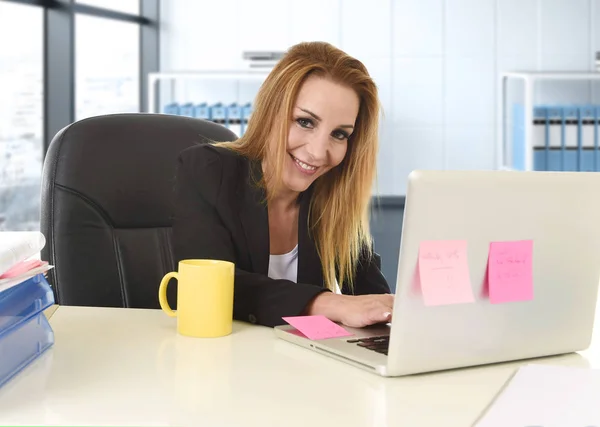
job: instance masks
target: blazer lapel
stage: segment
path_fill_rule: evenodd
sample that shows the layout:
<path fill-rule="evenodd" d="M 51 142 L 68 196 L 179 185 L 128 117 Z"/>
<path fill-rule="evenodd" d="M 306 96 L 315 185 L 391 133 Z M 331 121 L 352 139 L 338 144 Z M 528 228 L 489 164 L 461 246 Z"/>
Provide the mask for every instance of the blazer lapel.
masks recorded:
<path fill-rule="evenodd" d="M 298 268 L 297 283 L 304 283 L 319 286 L 323 286 L 324 282 L 320 257 L 318 255 L 314 241 L 309 234 L 308 221 L 308 217 L 312 192 L 312 186 L 307 191 L 302 194 L 299 201 L 300 207 L 298 226 Z"/>
<path fill-rule="evenodd" d="M 238 194 L 241 201 L 240 218 L 247 242 L 251 262 L 254 272 L 267 275 L 269 263 L 270 244 L 267 206 L 265 200 L 266 193 L 255 184 L 252 175 L 257 180 L 262 179 L 262 171 L 259 162 L 250 162 L 246 179 L 241 185 Z M 308 216 L 312 191 L 312 186 L 301 195 L 299 200 L 300 206 L 298 232 L 298 265 L 297 282 L 319 286 L 324 285 L 321 263 L 313 240 L 309 234 L 308 223 Z"/>
<path fill-rule="evenodd" d="M 265 198 L 265 192 L 257 186 L 252 178 L 252 172 L 258 180 L 262 175 L 260 165 L 250 162 L 245 182 L 241 183 L 239 194 L 241 201 L 241 209 L 239 214 L 242 225 L 247 241 L 247 245 L 253 270 L 257 273 L 268 274 L 269 255 L 270 247 L 268 220 L 268 213 Z"/>

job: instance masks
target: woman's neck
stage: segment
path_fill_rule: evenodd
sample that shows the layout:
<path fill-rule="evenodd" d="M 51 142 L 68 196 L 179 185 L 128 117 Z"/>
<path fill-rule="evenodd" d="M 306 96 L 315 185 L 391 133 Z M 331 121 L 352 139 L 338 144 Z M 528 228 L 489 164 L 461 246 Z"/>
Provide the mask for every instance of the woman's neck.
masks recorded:
<path fill-rule="evenodd" d="M 298 193 L 293 191 L 288 190 L 286 191 L 281 191 L 270 200 L 269 205 L 272 208 L 274 208 L 279 211 L 289 211 L 297 209 L 298 207 L 297 205 Z"/>
<path fill-rule="evenodd" d="M 269 207 L 274 208 L 279 211 L 284 212 L 293 210 L 297 209 L 297 202 L 299 195 L 299 193 L 284 187 L 285 186 L 280 186 L 272 197 L 269 197 Z M 264 158 L 261 164 L 263 173 L 266 177 L 267 162 Z M 267 193 L 274 191 L 272 185 L 267 181 L 266 185 L 267 189 Z"/>

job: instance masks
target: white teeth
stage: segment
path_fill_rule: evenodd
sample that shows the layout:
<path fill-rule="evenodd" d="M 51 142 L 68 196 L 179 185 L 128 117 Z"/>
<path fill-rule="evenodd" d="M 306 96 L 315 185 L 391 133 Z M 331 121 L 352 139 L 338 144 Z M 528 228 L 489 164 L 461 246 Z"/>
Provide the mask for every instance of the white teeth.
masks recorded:
<path fill-rule="evenodd" d="M 312 166 L 300 161 L 300 160 L 294 157 L 295 162 L 302 168 L 306 170 L 312 171 L 316 169 L 316 167 Z"/>

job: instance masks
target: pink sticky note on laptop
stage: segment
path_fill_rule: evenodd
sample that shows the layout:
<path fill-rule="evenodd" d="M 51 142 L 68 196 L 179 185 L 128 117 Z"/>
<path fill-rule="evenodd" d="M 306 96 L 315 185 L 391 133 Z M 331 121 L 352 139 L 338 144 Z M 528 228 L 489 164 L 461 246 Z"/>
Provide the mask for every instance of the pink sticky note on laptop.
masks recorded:
<path fill-rule="evenodd" d="M 491 242 L 488 260 L 488 278 L 490 302 L 495 304 L 518 301 L 525 301 L 533 299 L 533 283 L 532 266 L 533 244 L 533 240 L 522 240 L 519 241 Z"/>
<path fill-rule="evenodd" d="M 321 315 L 317 315 L 313 316 L 302 316 L 284 317 L 282 319 L 298 330 L 309 339 L 313 340 L 317 340 L 341 337 L 349 336 L 353 335 L 342 327 Z"/>
<path fill-rule="evenodd" d="M 440 240 L 438 241 L 424 241 L 420 243 L 418 263 L 419 269 L 419 277 L 425 305 L 433 306 L 475 302 L 471 286 L 467 255 L 467 242 L 460 240 Z"/>

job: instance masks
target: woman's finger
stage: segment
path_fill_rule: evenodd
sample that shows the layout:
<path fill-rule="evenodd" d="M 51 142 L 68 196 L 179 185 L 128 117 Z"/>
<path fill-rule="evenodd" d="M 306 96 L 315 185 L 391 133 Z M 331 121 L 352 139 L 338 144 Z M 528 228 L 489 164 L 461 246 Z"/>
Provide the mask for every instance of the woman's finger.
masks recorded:
<path fill-rule="evenodd" d="M 384 301 L 380 301 L 380 309 L 383 309 L 383 313 L 388 312 L 391 314 L 393 311 L 393 301 L 390 301 L 386 300 Z"/>
<path fill-rule="evenodd" d="M 371 324 L 384 322 L 388 322 L 391 317 L 391 311 L 390 311 L 385 308 L 380 308 L 373 310 L 371 310 L 368 316 L 369 321 Z"/>

